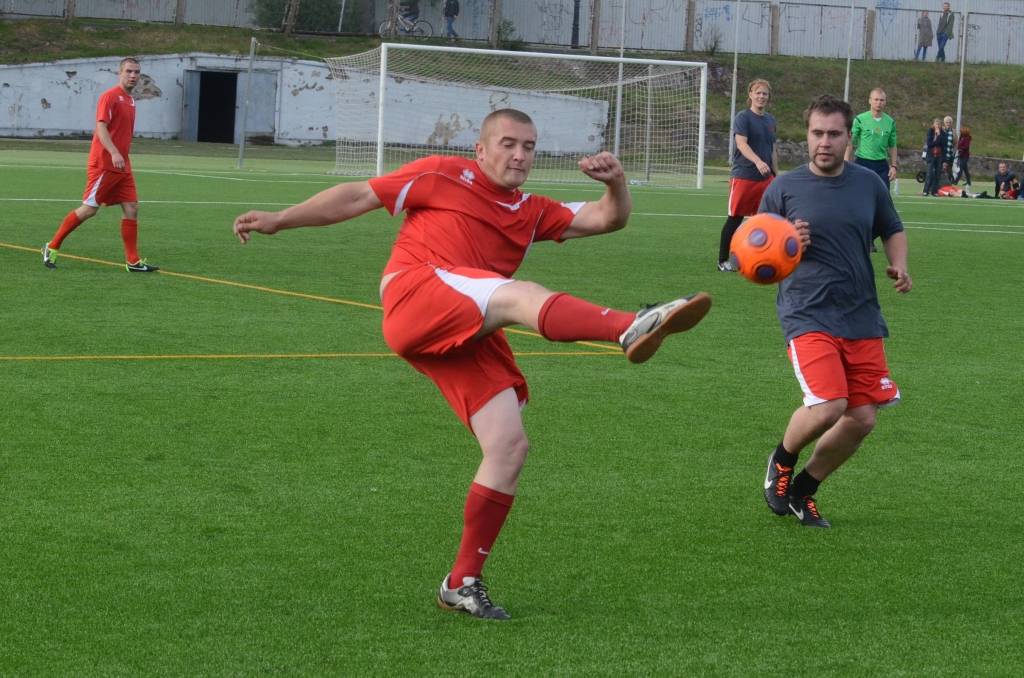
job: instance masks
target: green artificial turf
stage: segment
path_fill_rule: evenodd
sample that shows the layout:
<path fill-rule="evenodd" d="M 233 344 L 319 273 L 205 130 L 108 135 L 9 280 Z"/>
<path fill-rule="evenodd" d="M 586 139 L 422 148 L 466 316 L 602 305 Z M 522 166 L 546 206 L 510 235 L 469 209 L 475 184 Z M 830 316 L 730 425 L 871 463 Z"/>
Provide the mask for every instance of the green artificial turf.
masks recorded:
<path fill-rule="evenodd" d="M 85 152 L 6 149 L 0 159 L 0 393 L 0 675 L 411 675 L 1015 676 L 1024 673 L 1024 599 L 1022 592 L 1021 338 L 1024 334 L 1024 205 L 995 201 L 920 198 L 906 177 L 896 204 L 907 226 L 914 291 L 898 296 L 884 277 L 884 254 L 873 255 L 882 305 L 892 332 L 886 353 L 905 402 L 880 414 L 877 428 L 849 464 L 822 485 L 817 500 L 834 529 L 814 532 L 770 513 L 761 496 L 765 461 L 800 398 L 774 314 L 774 292 L 714 269 L 726 198 L 721 174 L 703 191 L 636 190 L 630 227 L 608 237 L 534 246 L 518 277 L 624 309 L 704 289 L 715 298 L 710 316 L 692 332 L 672 339 L 643 367 L 592 346 L 555 345 L 528 334 L 509 335 L 533 394 L 524 416 L 532 446 L 515 505 L 486 568 L 493 598 L 513 615 L 511 623 L 486 623 L 435 609 L 433 592 L 455 556 L 466 490 L 480 456 L 474 442 L 427 380 L 386 350 L 375 289 L 399 221 L 381 211 L 344 225 L 287 232 L 240 246 L 230 232 L 232 219 L 248 207 L 281 208 L 332 184 L 328 162 L 258 157 L 236 172 L 232 157 L 199 157 L 189 152 L 133 155 L 140 197 L 139 248 L 163 273 L 137 276 L 112 265 L 122 261 L 117 208 L 106 208 L 67 238 L 56 271 L 43 268 L 38 250 L 78 201 L 84 180 Z M 597 198 L 599 186 L 532 186 L 528 189 L 565 200 Z"/>

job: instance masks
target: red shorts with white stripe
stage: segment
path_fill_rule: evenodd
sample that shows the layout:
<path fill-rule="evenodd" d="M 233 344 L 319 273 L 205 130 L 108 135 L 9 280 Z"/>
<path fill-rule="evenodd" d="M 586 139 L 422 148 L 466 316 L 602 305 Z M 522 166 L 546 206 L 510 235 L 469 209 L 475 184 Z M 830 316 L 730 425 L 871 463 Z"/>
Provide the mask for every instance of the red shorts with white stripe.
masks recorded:
<path fill-rule="evenodd" d="M 890 378 L 884 351 L 883 339 L 877 338 L 852 340 L 835 337 L 823 332 L 809 332 L 790 341 L 787 351 L 796 375 L 804 394 L 803 403 L 808 407 L 839 398 L 848 399 L 848 409 L 868 404 L 886 406 L 899 403 L 900 394 L 897 384 Z"/>
<path fill-rule="evenodd" d="M 511 349 L 502 331 L 475 338 L 482 326 L 490 297 L 497 288 L 512 281 L 493 272 L 463 267 L 446 269 L 424 264 L 401 272 L 389 281 L 382 298 L 384 308 L 383 327 L 384 338 L 389 347 L 435 383 L 463 423 L 470 429 L 470 418 L 497 394 L 510 387 L 515 389 L 520 403 L 524 405 L 528 398 L 526 380 L 516 365 Z"/>
<path fill-rule="evenodd" d="M 775 176 L 770 176 L 762 180 L 752 180 L 737 178 L 730 178 L 730 189 L 728 207 L 728 216 L 751 216 L 757 213 L 764 192 Z"/>
<path fill-rule="evenodd" d="M 102 205 L 113 205 L 138 201 L 136 187 L 132 173 L 128 172 L 114 172 L 97 167 L 89 166 L 87 170 L 87 183 L 83 196 L 83 203 L 93 207 L 98 207 Z"/>

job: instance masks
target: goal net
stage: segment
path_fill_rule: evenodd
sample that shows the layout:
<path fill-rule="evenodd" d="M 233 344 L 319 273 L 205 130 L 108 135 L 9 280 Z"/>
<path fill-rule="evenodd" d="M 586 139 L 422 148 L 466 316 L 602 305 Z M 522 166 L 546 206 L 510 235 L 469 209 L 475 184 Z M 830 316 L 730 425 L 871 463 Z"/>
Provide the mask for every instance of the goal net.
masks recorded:
<path fill-rule="evenodd" d="M 419 157 L 435 154 L 472 156 L 481 121 L 490 111 L 515 107 L 531 116 L 538 129 L 537 153 L 530 179 L 557 182 L 587 182 L 576 165 L 581 156 L 607 150 L 617 154 L 631 182 L 674 187 L 702 187 L 707 71 L 705 63 L 502 51 L 420 45 L 384 44 L 379 48 L 353 56 L 327 59 L 337 93 L 337 133 L 335 174 L 375 177 Z"/>

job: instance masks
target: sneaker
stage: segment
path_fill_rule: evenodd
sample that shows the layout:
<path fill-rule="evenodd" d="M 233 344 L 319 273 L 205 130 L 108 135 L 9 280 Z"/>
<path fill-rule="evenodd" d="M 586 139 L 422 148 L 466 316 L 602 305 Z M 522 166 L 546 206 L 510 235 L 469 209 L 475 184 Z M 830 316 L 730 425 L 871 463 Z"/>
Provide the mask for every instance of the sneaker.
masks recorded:
<path fill-rule="evenodd" d="M 48 243 L 45 243 L 41 250 L 43 262 L 45 267 L 52 269 L 56 269 L 56 260 L 58 251 L 50 248 Z"/>
<path fill-rule="evenodd" d="M 810 527 L 831 528 L 829 521 L 822 517 L 819 512 L 813 495 L 803 497 L 789 497 L 789 509 L 798 519 L 802 525 Z"/>
<path fill-rule="evenodd" d="M 461 611 L 483 619 L 504 620 L 510 619 L 510 615 L 501 607 L 495 606 L 491 601 L 487 593 L 487 588 L 480 579 L 471 577 L 463 577 L 463 586 L 457 589 L 450 589 L 446 586 L 450 577 L 446 576 L 440 585 L 437 596 L 437 604 L 442 609 L 452 611 Z"/>
<path fill-rule="evenodd" d="M 737 269 L 730 259 L 723 262 L 719 262 L 717 267 L 719 272 L 736 272 Z"/>
<path fill-rule="evenodd" d="M 150 265 L 144 259 L 134 263 L 126 263 L 126 270 L 130 272 L 144 272 L 146 273 L 159 271 L 159 267 Z"/>
<path fill-rule="evenodd" d="M 764 483 L 764 495 L 769 508 L 777 515 L 784 516 L 790 513 L 788 490 L 793 477 L 793 467 L 789 467 L 776 462 L 773 453 L 769 457 L 768 465 Z"/>
<path fill-rule="evenodd" d="M 690 297 L 684 297 L 664 304 L 647 306 L 637 313 L 635 320 L 619 338 L 619 342 L 628 360 L 634 363 L 642 363 L 649 359 L 659 348 L 665 336 L 691 329 L 706 315 L 711 305 L 711 297 L 702 291 Z"/>

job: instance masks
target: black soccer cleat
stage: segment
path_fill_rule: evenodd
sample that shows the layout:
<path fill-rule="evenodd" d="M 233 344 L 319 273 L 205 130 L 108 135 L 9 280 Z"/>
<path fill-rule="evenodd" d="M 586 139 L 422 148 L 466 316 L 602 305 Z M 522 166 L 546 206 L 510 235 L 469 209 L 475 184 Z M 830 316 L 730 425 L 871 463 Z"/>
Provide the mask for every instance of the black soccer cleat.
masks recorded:
<path fill-rule="evenodd" d="M 793 467 L 785 466 L 775 461 L 773 452 L 769 457 L 764 484 L 764 497 L 770 509 L 779 516 L 789 515 L 790 511 L 788 490 L 793 477 Z"/>
<path fill-rule="evenodd" d="M 619 342 L 628 360 L 634 363 L 642 363 L 649 359 L 659 348 L 665 336 L 691 329 L 706 315 L 711 306 L 711 297 L 703 292 L 699 292 L 690 297 L 685 297 L 662 304 L 648 306 L 638 312 L 634 321 L 619 338 Z"/>
<path fill-rule="evenodd" d="M 813 496 L 797 497 L 790 496 L 789 499 L 789 511 L 795 515 L 802 525 L 810 527 L 825 528 L 831 528 L 830 522 L 820 515 L 815 500 Z"/>
<path fill-rule="evenodd" d="M 445 610 L 463 612 L 482 619 L 507 620 L 511 618 L 504 608 L 494 605 L 487 594 L 487 588 L 479 578 L 463 577 L 463 586 L 457 589 L 450 589 L 446 586 L 450 577 L 446 576 L 440 585 L 437 596 L 437 603 L 440 608 Z"/>
<path fill-rule="evenodd" d="M 145 260 L 141 260 L 135 263 L 126 263 L 126 270 L 130 272 L 138 272 L 147 273 L 159 271 L 159 267 L 150 265 Z"/>

